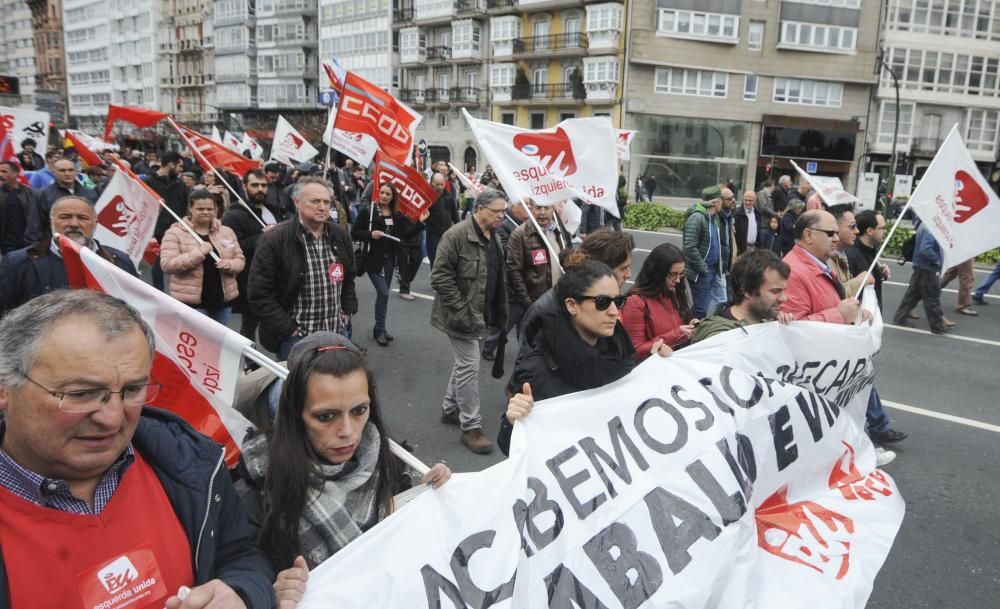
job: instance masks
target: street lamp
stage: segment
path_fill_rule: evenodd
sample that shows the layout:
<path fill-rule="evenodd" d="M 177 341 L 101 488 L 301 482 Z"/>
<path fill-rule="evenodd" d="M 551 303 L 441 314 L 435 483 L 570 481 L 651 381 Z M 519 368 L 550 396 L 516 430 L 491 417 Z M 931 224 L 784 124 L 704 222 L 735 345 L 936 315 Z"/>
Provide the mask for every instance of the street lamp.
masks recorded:
<path fill-rule="evenodd" d="M 884 50 L 880 50 L 878 57 L 879 66 L 890 74 L 892 78 L 895 91 L 895 120 L 892 143 L 892 148 L 887 186 L 887 192 L 894 192 L 894 185 L 897 163 L 897 142 L 901 109 L 900 102 L 900 93 L 898 77 L 892 68 L 885 62 L 884 55 Z"/>

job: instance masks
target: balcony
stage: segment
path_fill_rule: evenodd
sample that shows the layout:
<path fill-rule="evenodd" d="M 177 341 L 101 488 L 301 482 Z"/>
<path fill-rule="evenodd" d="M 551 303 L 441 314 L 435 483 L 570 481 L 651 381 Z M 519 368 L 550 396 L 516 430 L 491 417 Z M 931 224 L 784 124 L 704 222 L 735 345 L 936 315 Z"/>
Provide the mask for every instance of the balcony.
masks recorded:
<path fill-rule="evenodd" d="M 414 21 L 414 8 L 410 6 L 394 9 L 393 10 L 393 25 L 402 25 Z"/>
<path fill-rule="evenodd" d="M 399 99 L 404 102 L 416 105 L 421 105 L 425 103 L 425 91 L 421 89 L 401 89 L 399 92 Z"/>
<path fill-rule="evenodd" d="M 421 63 L 427 60 L 427 49 L 423 47 L 404 47 L 400 49 L 400 60 L 401 64 L 406 64 Z"/>
<path fill-rule="evenodd" d="M 483 61 L 484 57 L 482 43 L 478 42 L 464 42 L 460 43 L 453 43 L 452 54 L 452 58 L 456 60 L 464 60 Z"/>
<path fill-rule="evenodd" d="M 941 144 L 941 139 L 937 137 L 925 137 L 923 138 L 913 138 L 912 142 L 911 151 L 912 154 L 930 155 L 933 156 L 939 148 Z"/>
<path fill-rule="evenodd" d="M 443 61 L 450 60 L 452 56 L 452 49 L 447 46 L 436 46 L 434 47 L 428 47 L 426 53 L 426 59 L 428 62 L 433 61 Z"/>
<path fill-rule="evenodd" d="M 440 103 L 444 104 L 449 102 L 451 99 L 451 89 L 447 88 L 437 88 L 435 89 L 428 89 L 424 92 L 426 101 L 428 103 Z"/>
<path fill-rule="evenodd" d="M 534 84 L 497 87 L 493 87 L 493 96 L 494 102 L 531 102 L 550 103 L 554 101 L 565 103 L 581 103 L 586 99 L 585 91 L 581 90 L 574 93 L 574 86 L 570 83 L 559 83 L 557 84 Z"/>
<path fill-rule="evenodd" d="M 177 41 L 177 50 L 182 53 L 189 52 L 201 52 L 203 49 L 202 40 L 198 39 L 187 39 Z"/>
<path fill-rule="evenodd" d="M 487 8 L 490 14 L 510 14 L 514 13 L 518 6 L 518 0 L 487 0 Z"/>
<path fill-rule="evenodd" d="M 487 4 L 486 0 L 457 0 L 456 4 L 456 8 L 459 15 L 480 14 L 486 15 L 487 9 Z"/>
<path fill-rule="evenodd" d="M 512 46 L 512 51 L 515 56 L 520 54 L 541 55 L 568 55 L 577 54 L 588 48 L 587 34 L 576 32 L 578 33 L 569 33 L 530 37 L 515 39 Z"/>
<path fill-rule="evenodd" d="M 451 101 L 469 104 L 480 104 L 480 89 L 469 87 L 454 87 L 451 92 Z"/>

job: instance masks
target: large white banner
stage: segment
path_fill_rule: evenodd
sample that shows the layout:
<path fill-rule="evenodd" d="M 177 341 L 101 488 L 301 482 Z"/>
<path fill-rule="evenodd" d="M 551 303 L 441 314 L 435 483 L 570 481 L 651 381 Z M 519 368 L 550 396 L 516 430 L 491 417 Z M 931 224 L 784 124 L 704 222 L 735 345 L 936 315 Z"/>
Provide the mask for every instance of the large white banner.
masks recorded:
<path fill-rule="evenodd" d="M 598 205 L 614 216 L 619 216 L 616 200 L 618 170 L 617 135 L 610 121 L 603 117 L 578 118 L 563 120 L 552 129 L 531 130 L 474 118 L 463 107 L 463 113 L 476 139 L 511 200 L 530 198 L 542 205 L 552 205 L 571 198 L 578 198 L 590 204 Z"/>
<path fill-rule="evenodd" d="M 725 333 L 664 358 L 651 357 L 623 380 L 601 389 L 547 400 L 513 430 L 511 458 L 480 473 L 455 475 L 443 488 L 425 493 L 311 572 L 301 609 L 403 608 L 548 608 L 863 609 L 900 525 L 905 506 L 891 477 L 875 469 L 875 452 L 864 431 L 865 411 L 881 334 L 880 318 L 874 328 L 806 322 L 758 325 Z"/>
<path fill-rule="evenodd" d="M 962 141 L 956 124 L 938 151 L 910 199 L 909 204 L 941 245 L 946 269 L 1000 245 L 1000 200 L 978 168 Z"/>

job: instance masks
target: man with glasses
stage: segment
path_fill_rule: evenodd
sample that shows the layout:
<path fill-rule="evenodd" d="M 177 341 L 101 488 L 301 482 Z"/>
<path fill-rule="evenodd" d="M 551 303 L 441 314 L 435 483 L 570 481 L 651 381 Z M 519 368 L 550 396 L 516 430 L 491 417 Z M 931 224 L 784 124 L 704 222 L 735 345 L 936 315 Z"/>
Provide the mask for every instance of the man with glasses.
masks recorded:
<path fill-rule="evenodd" d="M 756 208 L 757 195 L 752 191 L 746 191 L 743 195 L 741 207 L 734 212 L 734 227 L 736 250 L 736 256 L 741 255 L 749 249 L 755 249 L 761 229 L 766 228 L 766 221 L 767 215 L 762 215 Z"/>
<path fill-rule="evenodd" d="M 24 304 L 0 321 L 0 500 L 0 597 L 11 607 L 117 606 L 129 594 L 143 606 L 232 609 L 273 607 L 272 570 L 259 551 L 240 500 L 225 467 L 223 449 L 171 413 L 145 406 L 156 400 L 160 387 L 150 373 L 155 341 L 151 330 L 134 308 L 110 296 L 87 290 L 58 290 Z M 182 588 L 191 589 L 182 605 L 178 595 Z"/>
<path fill-rule="evenodd" d="M 506 328 L 508 309 L 504 256 L 496 230 L 503 221 L 507 206 L 506 198 L 498 190 L 486 189 L 476 197 L 472 217 L 453 226 L 442 236 L 431 274 L 431 285 L 435 292 L 431 322 L 433 326 L 448 335 L 455 358 L 442 406 L 441 423 L 461 426 L 461 441 L 473 452 L 483 454 L 491 452 L 494 446 L 482 431 L 478 377 L 482 340 L 490 327 Z M 504 355 L 501 346 L 495 356 L 502 362 Z"/>
<path fill-rule="evenodd" d="M 259 235 L 248 281 L 248 304 L 253 314 L 258 318 L 260 342 L 266 348 L 276 353 L 280 361 L 285 360 L 294 344 L 309 334 L 319 331 L 347 333 L 352 315 L 358 310 L 355 282 L 356 269 L 351 240 L 347 231 L 331 218 L 330 209 L 333 202 L 333 186 L 327 181 L 317 176 L 305 176 L 296 183 L 292 194 L 296 215 Z"/>
<path fill-rule="evenodd" d="M 692 304 L 691 313 L 694 319 L 704 318 L 710 309 L 713 293 L 713 287 L 723 271 L 722 262 L 722 249 L 719 222 L 717 216 L 722 205 L 723 191 L 717 185 L 702 190 L 702 202 L 696 203 L 689 208 L 683 231 L 683 248 L 685 255 L 685 271 L 691 290 Z"/>
<path fill-rule="evenodd" d="M 791 270 L 786 292 L 787 301 L 781 309 L 790 313 L 798 320 L 822 321 L 831 323 L 848 324 L 854 323 L 860 309 L 860 303 L 847 293 L 829 262 L 839 242 L 840 228 L 833 215 L 823 210 L 805 211 L 796 221 L 794 227 L 795 245 L 784 258 Z"/>

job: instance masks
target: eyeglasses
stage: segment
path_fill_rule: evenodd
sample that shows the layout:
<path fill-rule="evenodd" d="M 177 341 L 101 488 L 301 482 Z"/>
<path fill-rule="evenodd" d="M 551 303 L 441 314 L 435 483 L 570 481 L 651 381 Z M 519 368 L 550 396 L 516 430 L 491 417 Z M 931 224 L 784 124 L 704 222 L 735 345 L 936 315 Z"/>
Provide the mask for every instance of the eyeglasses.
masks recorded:
<path fill-rule="evenodd" d="M 111 395 L 119 395 L 125 407 L 139 408 L 154 401 L 158 395 L 162 386 L 158 383 L 151 383 L 124 387 L 118 391 L 113 391 L 107 388 L 78 390 L 62 392 L 52 391 L 26 375 L 21 375 L 26 379 L 53 397 L 59 399 L 59 409 L 65 412 L 78 413 L 91 413 L 99 410 L 109 402 Z"/>
<path fill-rule="evenodd" d="M 829 238 L 832 238 L 839 234 L 839 230 L 826 230 L 812 227 L 808 227 L 808 230 L 825 233 Z"/>
<path fill-rule="evenodd" d="M 679 280 L 684 278 L 685 277 L 685 273 L 686 272 L 682 271 L 678 273 L 670 272 L 667 274 L 667 278 L 671 279 L 675 279 Z"/>
<path fill-rule="evenodd" d="M 578 301 L 589 300 L 593 300 L 595 304 L 595 308 L 599 311 L 604 311 L 608 309 L 613 302 L 617 309 L 621 309 L 625 303 L 627 297 L 623 295 L 615 296 L 614 297 L 603 295 L 590 296 L 586 295 L 580 295 L 573 298 Z"/>
<path fill-rule="evenodd" d="M 857 228 L 857 223 L 853 223 L 846 225 L 846 227 L 852 230 Z"/>

